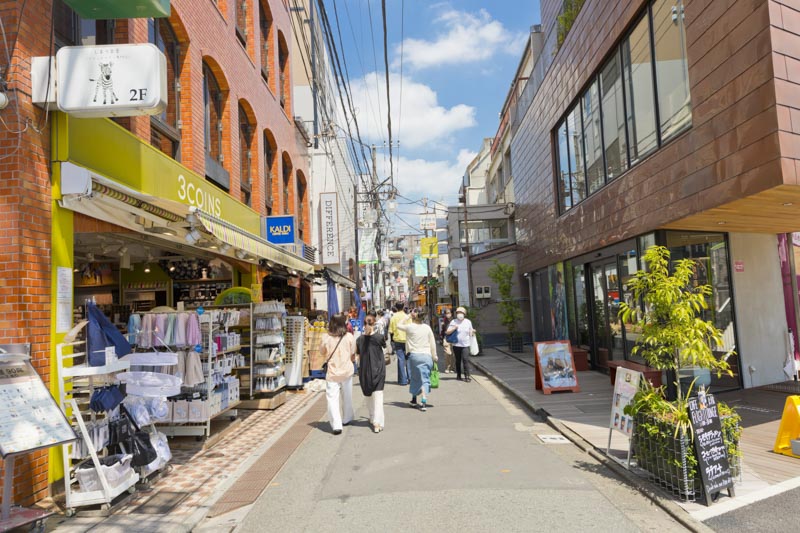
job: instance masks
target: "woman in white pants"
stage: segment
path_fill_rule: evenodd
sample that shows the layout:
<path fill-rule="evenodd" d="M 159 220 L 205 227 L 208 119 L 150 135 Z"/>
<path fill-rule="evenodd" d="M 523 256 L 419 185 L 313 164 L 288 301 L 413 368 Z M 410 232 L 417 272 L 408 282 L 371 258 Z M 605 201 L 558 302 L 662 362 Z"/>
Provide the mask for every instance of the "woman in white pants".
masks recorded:
<path fill-rule="evenodd" d="M 368 315 L 365 320 L 364 334 L 358 338 L 356 342 L 359 359 L 359 376 L 360 386 L 367 402 L 369 414 L 369 420 L 375 433 L 381 432 L 384 427 L 384 417 L 383 394 L 385 382 L 386 369 L 384 351 L 386 344 L 385 337 L 376 327 L 376 319 L 372 316 Z"/>
<path fill-rule="evenodd" d="M 346 315 L 338 314 L 331 317 L 327 333 L 322 336 L 320 352 L 327 362 L 326 383 L 326 395 L 329 419 L 334 436 L 341 434 L 343 425 L 348 425 L 354 419 L 354 413 L 352 401 L 352 391 L 355 355 L 355 340 L 352 334 L 347 332 Z M 340 394 L 343 401 L 342 409 L 340 411 Z"/>

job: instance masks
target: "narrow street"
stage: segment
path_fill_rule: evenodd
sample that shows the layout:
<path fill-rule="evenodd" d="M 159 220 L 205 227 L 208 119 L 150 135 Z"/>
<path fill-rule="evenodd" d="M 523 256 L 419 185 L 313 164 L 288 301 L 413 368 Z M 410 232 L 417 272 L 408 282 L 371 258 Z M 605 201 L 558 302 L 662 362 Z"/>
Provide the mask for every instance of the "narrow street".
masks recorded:
<path fill-rule="evenodd" d="M 477 374 L 471 383 L 457 382 L 452 374 L 443 374 L 441 387 L 433 392 L 427 414 L 408 407 L 406 389 L 390 383 L 386 390 L 386 431 L 373 435 L 366 419 L 366 409 L 358 385 L 353 392 L 357 418 L 340 436 L 333 436 L 323 417 L 262 494 L 253 506 L 203 522 L 195 531 L 263 532 L 267 524 L 280 524 L 285 531 L 396 531 L 400 528 L 411 531 L 675 531 L 684 529 L 638 492 L 624 484 L 571 443 L 544 444 L 539 435 L 558 435 L 553 429 L 530 416 L 508 398 L 486 378 Z M 396 370 L 393 364 L 387 371 L 391 377 Z"/>

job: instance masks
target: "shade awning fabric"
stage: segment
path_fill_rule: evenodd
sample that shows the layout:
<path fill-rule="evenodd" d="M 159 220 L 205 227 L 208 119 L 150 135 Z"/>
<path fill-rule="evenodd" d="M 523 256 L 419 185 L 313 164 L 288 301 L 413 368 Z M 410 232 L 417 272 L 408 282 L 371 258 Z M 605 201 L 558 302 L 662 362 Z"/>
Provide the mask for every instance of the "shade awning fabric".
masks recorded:
<path fill-rule="evenodd" d="M 261 238 L 231 224 L 199 210 L 193 211 L 205 229 L 221 241 L 251 254 L 259 258 L 272 261 L 303 274 L 314 274 L 314 268 L 313 264 L 272 244 Z"/>
<path fill-rule="evenodd" d="M 336 271 L 326 267 L 323 271 L 325 276 L 332 281 L 337 284 L 348 289 L 352 290 L 356 288 L 356 283 L 351 279 L 343 275 Z"/>

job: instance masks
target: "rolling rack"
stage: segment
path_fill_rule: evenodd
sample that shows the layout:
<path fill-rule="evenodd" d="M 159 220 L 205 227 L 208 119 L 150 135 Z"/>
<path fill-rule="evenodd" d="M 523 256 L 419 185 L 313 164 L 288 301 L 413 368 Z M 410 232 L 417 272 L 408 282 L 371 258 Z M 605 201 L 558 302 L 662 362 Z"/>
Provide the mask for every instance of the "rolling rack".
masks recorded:
<path fill-rule="evenodd" d="M 65 337 L 64 341 L 56 346 L 57 358 L 59 406 L 68 420 L 73 419 L 88 454 L 81 452 L 76 464 L 72 463 L 75 453 L 74 444 L 62 444 L 62 452 L 67 516 L 73 516 L 77 507 L 100 505 L 102 510 L 106 512 L 110 511 L 112 502 L 123 493 L 133 494 L 140 475 L 131 468 L 117 477 L 117 483 L 112 485 L 107 477 L 106 470 L 99 460 L 105 446 L 95 446 L 95 441 L 89 430 L 81 408 L 92 394 L 98 382 L 113 382 L 117 373 L 129 370 L 130 362 L 116 359 L 113 355 L 113 348 L 106 351 L 106 366 L 89 366 L 85 340 L 77 340 L 80 333 L 88 321 L 80 321 Z M 93 490 L 76 490 L 74 486 L 79 482 L 77 472 L 79 468 L 90 462 L 100 487 Z M 88 414 L 89 422 L 94 425 L 109 421 L 108 417 L 100 418 L 94 411 L 83 411 Z M 86 362 L 74 365 L 74 359 L 84 358 Z"/>
<path fill-rule="evenodd" d="M 225 415 L 234 421 L 238 415 L 237 408 L 240 402 L 238 379 L 230 375 L 234 366 L 231 358 L 227 357 L 240 351 L 242 344 L 218 348 L 215 339 L 215 333 L 228 333 L 229 326 L 215 321 L 215 317 L 223 316 L 224 308 L 197 308 L 202 335 L 204 383 L 193 387 L 182 387 L 182 391 L 191 395 L 191 399 L 174 401 L 172 421 L 168 423 L 160 422 L 157 427 L 169 437 L 181 436 L 211 437 L 211 421 L 215 418 Z M 185 420 L 179 412 L 187 414 Z M 215 383 L 215 378 L 223 380 Z M 205 400 L 200 397 L 206 395 Z"/>

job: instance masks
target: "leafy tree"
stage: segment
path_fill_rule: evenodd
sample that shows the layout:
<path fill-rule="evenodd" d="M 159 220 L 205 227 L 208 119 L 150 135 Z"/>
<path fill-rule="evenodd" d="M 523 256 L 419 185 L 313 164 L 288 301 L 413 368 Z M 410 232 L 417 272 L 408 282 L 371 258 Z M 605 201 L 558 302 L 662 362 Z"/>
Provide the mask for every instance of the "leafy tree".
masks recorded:
<path fill-rule="evenodd" d="M 497 289 L 500 296 L 499 309 L 501 323 L 507 328 L 509 336 L 509 340 L 516 338 L 518 333 L 518 324 L 524 315 L 518 303 L 514 301 L 512 297 L 513 279 L 515 268 L 514 266 L 501 263 L 495 259 L 492 266 L 488 270 L 488 274 L 491 280 L 497 285 Z"/>
<path fill-rule="evenodd" d="M 641 333 L 633 352 L 643 357 L 651 367 L 678 372 L 681 367 L 692 366 L 709 369 L 716 372 L 718 376 L 724 373 L 733 375 L 727 360 L 732 351 L 720 359 L 715 356 L 711 347 L 723 345 L 722 333 L 711 321 L 703 320 L 699 315 L 708 307 L 707 299 L 713 291 L 709 285 L 694 287 L 692 283 L 695 265 L 692 259 L 681 259 L 674 264 L 674 272 L 670 275 L 670 251 L 662 246 L 651 246 L 643 256 L 648 269 L 637 272 L 628 284 L 633 293 L 634 301 L 644 303 L 633 307 L 621 302 L 619 314 L 623 321 L 635 323 Z M 678 397 L 680 402 L 681 390 L 678 386 Z"/>

